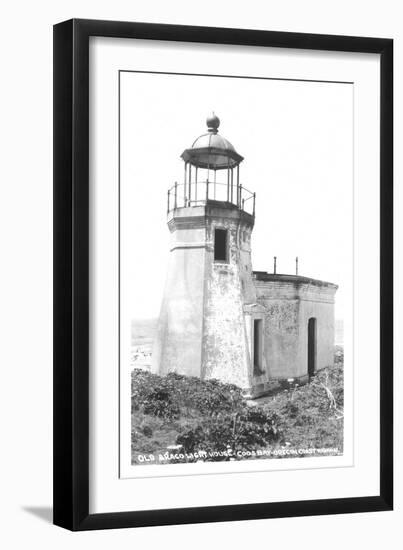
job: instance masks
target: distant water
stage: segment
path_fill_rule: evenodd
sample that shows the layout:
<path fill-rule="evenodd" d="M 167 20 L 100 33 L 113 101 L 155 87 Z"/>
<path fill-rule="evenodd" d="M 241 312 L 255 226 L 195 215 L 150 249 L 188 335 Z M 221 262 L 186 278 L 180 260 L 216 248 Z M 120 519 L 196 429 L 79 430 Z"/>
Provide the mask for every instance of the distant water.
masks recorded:
<path fill-rule="evenodd" d="M 154 339 L 157 326 L 157 319 L 145 319 L 141 320 L 135 319 L 137 320 L 132 320 L 131 331 L 132 345 L 142 344 L 146 341 L 151 343 Z"/>
<path fill-rule="evenodd" d="M 131 336 L 132 346 L 147 344 L 151 345 L 154 339 L 157 326 L 157 319 L 147 319 L 137 320 L 137 319 L 132 321 L 132 325 Z M 342 319 L 336 319 L 335 324 L 335 340 L 337 344 L 344 344 L 344 323 Z"/>
<path fill-rule="evenodd" d="M 157 326 L 157 319 L 147 319 L 137 320 L 137 319 L 132 321 L 132 329 L 131 334 L 132 342 L 132 346 L 147 344 L 151 346 L 154 339 Z M 344 344 L 344 322 L 340 319 L 336 319 L 335 324 L 335 338 L 336 344 Z"/>
<path fill-rule="evenodd" d="M 151 319 L 137 320 L 138 319 L 132 321 L 131 332 L 131 343 L 132 347 L 131 352 L 131 368 L 142 368 L 148 371 L 151 367 L 152 348 L 157 326 L 157 319 Z"/>

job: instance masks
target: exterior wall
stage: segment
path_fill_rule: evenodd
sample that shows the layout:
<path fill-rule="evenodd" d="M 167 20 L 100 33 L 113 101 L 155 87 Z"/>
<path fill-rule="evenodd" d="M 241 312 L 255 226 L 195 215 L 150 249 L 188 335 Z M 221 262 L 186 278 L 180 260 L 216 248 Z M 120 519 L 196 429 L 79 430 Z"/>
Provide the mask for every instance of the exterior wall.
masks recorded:
<path fill-rule="evenodd" d="M 268 367 L 268 358 L 264 348 L 265 348 L 266 314 L 265 308 L 257 303 L 247 305 L 244 305 L 244 314 L 249 355 L 250 356 L 251 376 L 249 393 L 253 394 L 254 388 L 266 382 Z M 260 349 L 258 352 L 260 356 L 256 362 L 254 341 L 255 335 L 255 327 L 254 325 L 256 320 L 261 321 L 261 336 Z"/>
<path fill-rule="evenodd" d="M 251 253 L 251 238 L 253 226 L 249 223 L 242 223 L 239 228 L 239 233 L 237 239 L 238 242 L 239 256 L 238 262 L 240 271 L 240 275 L 244 304 L 248 304 L 255 303 L 257 298 L 255 284 L 254 285 L 253 275 Z"/>
<path fill-rule="evenodd" d="M 299 361 L 299 342 L 300 336 L 299 315 L 300 303 L 298 299 L 298 293 L 294 285 L 285 286 L 282 282 L 264 283 L 257 282 L 256 286 L 258 297 L 258 303 L 264 306 L 265 310 L 264 353 L 266 360 L 266 373 L 254 383 L 262 383 L 267 382 L 271 379 L 285 379 L 297 376 L 297 365 Z"/>
<path fill-rule="evenodd" d="M 334 317 L 334 302 L 321 301 L 320 291 L 318 291 L 315 301 L 313 298 L 305 298 L 301 297 L 300 307 L 299 324 L 301 328 L 301 337 L 299 341 L 298 377 L 307 373 L 307 360 L 308 352 L 307 348 L 308 342 L 308 322 L 311 317 L 316 318 L 316 371 L 334 364 L 334 358 L 335 328 Z"/>
<path fill-rule="evenodd" d="M 203 339 L 203 369 L 205 378 L 217 378 L 224 382 L 233 383 L 245 389 L 251 386 L 250 358 L 243 307 L 246 301 L 255 299 L 255 291 L 251 275 L 252 271 L 250 251 L 251 222 L 250 217 L 243 217 L 239 210 L 210 206 L 207 211 L 207 230 L 206 275 Z M 214 232 L 216 228 L 228 230 L 228 262 L 214 261 Z"/>
<path fill-rule="evenodd" d="M 251 388 L 250 360 L 243 308 L 246 301 L 256 299 L 252 276 L 250 242 L 253 218 L 232 205 L 210 202 L 206 205 L 175 210 L 168 224 L 172 234 L 171 255 L 152 359 L 152 371 L 163 375 L 171 371 L 206 378 L 217 378 L 225 382 L 236 384 L 243 388 Z M 214 232 L 216 228 L 228 229 L 228 262 L 214 262 Z"/>
<path fill-rule="evenodd" d="M 194 376 L 202 377 L 201 364 L 202 344 L 205 261 L 205 227 L 202 209 L 198 208 L 188 209 L 183 208 L 174 224 L 170 219 L 171 239 L 171 249 L 163 298 L 152 356 L 152 371 L 159 374 L 164 375 L 171 371 Z M 190 213 L 193 219 L 188 220 Z"/>
<path fill-rule="evenodd" d="M 302 380 L 307 379 L 308 373 L 308 322 L 311 317 L 316 318 L 316 371 L 333 364 L 334 342 L 334 296 L 338 286 L 332 284 L 311 280 L 305 283 L 304 278 L 289 276 L 278 276 L 272 275 L 270 280 L 263 281 L 259 280 L 255 281 L 258 298 L 258 303 L 265 307 L 265 341 L 264 348 L 266 356 L 266 371 L 263 376 L 253 378 L 253 388 L 263 391 L 270 380 L 296 378 Z"/>

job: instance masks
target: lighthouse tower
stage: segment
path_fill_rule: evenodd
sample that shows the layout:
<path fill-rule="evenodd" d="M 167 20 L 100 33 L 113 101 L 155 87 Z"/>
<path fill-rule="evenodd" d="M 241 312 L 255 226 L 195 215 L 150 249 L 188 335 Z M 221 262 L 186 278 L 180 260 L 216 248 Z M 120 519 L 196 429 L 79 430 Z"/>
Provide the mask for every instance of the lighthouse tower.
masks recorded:
<path fill-rule="evenodd" d="M 153 372 L 164 375 L 172 371 L 204 379 L 215 378 L 228 383 L 233 383 L 246 390 L 250 389 L 257 369 L 264 369 L 264 363 L 259 365 L 256 355 L 262 356 L 258 349 L 262 344 L 252 330 L 259 325 L 253 320 L 261 317 L 252 276 L 251 253 L 251 237 L 255 216 L 255 195 L 243 186 L 240 179 L 240 165 L 243 159 L 230 142 L 219 133 L 220 119 L 214 114 L 207 119 L 207 132 L 196 139 L 191 147 L 183 152 L 184 170 L 183 182 L 174 184 L 168 192 L 167 210 L 168 226 L 171 236 L 169 265 L 152 358 Z"/>

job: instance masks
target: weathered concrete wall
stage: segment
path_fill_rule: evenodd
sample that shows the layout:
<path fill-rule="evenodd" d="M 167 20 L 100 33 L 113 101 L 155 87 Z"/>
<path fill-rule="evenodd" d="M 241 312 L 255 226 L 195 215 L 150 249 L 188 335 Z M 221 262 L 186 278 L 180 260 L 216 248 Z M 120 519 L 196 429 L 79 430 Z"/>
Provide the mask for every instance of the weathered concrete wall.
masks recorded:
<path fill-rule="evenodd" d="M 315 289 L 305 286 L 301 289 L 300 296 L 300 309 L 299 322 L 301 329 L 301 337 L 299 341 L 299 350 L 298 375 L 306 374 L 307 367 L 308 345 L 308 324 L 309 318 L 316 318 L 316 371 L 332 365 L 334 361 L 335 326 L 334 317 L 334 304 L 333 300 L 329 302 L 329 296 L 322 292 L 320 288 Z"/>
<path fill-rule="evenodd" d="M 265 307 L 265 337 L 266 373 L 253 381 L 255 385 L 265 383 L 272 379 L 304 378 L 308 373 L 308 322 L 311 317 L 316 318 L 316 366 L 317 370 L 333 364 L 334 342 L 334 296 L 338 286 L 332 284 L 301 277 L 277 275 L 271 275 L 265 280 L 255 280 L 258 302 Z"/>
<path fill-rule="evenodd" d="M 202 208 L 184 208 L 179 210 L 179 215 L 169 221 L 171 233 L 171 250 L 164 293 L 152 356 L 152 371 L 161 375 L 173 371 L 188 375 L 201 376 L 201 365 L 205 263 L 205 225 Z"/>
<path fill-rule="evenodd" d="M 298 351 L 299 330 L 298 319 L 298 314 L 299 304 L 297 300 L 270 300 L 265 303 L 266 309 L 265 338 L 264 352 L 266 357 L 267 373 L 267 378 L 288 378 L 297 374 Z"/>
<path fill-rule="evenodd" d="M 251 247 L 251 238 L 253 227 L 249 222 L 240 224 L 239 230 L 238 241 L 239 257 L 238 262 L 240 273 L 240 277 L 244 302 L 244 304 L 248 304 L 255 303 L 257 298 L 255 286 L 253 279 L 253 274 L 251 254 L 252 254 Z"/>
<path fill-rule="evenodd" d="M 210 201 L 204 206 L 175 209 L 168 224 L 172 234 L 171 254 L 155 344 L 153 349 L 152 370 L 162 375 L 171 371 L 208 378 L 214 378 L 246 388 L 251 386 L 251 371 L 243 308 L 245 302 L 256 299 L 252 275 L 250 240 L 253 222 L 252 216 L 241 212 L 234 206 Z M 228 229 L 228 262 L 214 262 L 214 232 L 216 228 Z"/>
<path fill-rule="evenodd" d="M 214 206 L 209 206 L 206 213 L 207 224 L 206 277 L 203 340 L 203 373 L 205 378 L 217 378 L 225 382 L 235 384 L 245 389 L 251 388 L 251 371 L 249 347 L 246 334 L 245 318 L 243 308 L 245 303 L 256 299 L 252 276 L 250 248 L 250 239 L 252 227 L 250 217 L 243 217 L 237 209 L 225 209 Z M 216 228 L 228 230 L 228 262 L 214 262 L 214 232 Z"/>

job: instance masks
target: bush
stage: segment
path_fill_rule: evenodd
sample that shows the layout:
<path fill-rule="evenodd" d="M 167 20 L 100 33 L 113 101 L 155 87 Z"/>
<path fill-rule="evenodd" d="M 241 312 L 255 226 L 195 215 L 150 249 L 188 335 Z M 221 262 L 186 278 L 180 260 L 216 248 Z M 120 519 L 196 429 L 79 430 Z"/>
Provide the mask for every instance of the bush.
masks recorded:
<path fill-rule="evenodd" d="M 222 456 L 206 457 L 205 460 L 229 460 L 228 453 L 223 453 L 230 448 L 235 453 L 239 451 L 251 451 L 286 444 L 295 447 L 337 447 L 342 451 L 343 443 L 343 366 L 342 360 L 333 366 L 318 372 L 309 384 L 285 390 L 278 387 L 274 394 L 256 401 L 254 406 L 249 406 L 243 396 L 240 388 L 231 384 L 225 384 L 217 380 L 203 380 L 174 373 L 161 377 L 136 368 L 132 374 L 132 452 L 133 462 L 137 462 L 137 455 L 143 453 L 164 453 L 175 444 L 181 446 L 183 452 L 188 454 L 203 451 L 212 453 L 221 452 Z"/>
<path fill-rule="evenodd" d="M 191 453 L 201 449 L 207 452 L 212 451 L 225 451 L 228 447 L 235 451 L 250 451 L 265 447 L 270 443 L 277 442 L 280 438 L 281 434 L 278 428 L 277 417 L 276 413 L 267 413 L 260 409 L 244 407 L 241 413 L 218 415 L 214 418 L 205 418 L 195 426 L 186 429 L 176 438 L 176 443 L 182 445 L 184 451 Z M 229 460 L 226 456 L 220 460 Z"/>
<path fill-rule="evenodd" d="M 175 400 L 170 387 L 170 380 L 162 378 L 156 375 L 143 371 L 140 369 L 134 369 L 132 379 L 132 412 L 140 409 L 143 413 L 167 419 L 171 419 L 178 418 L 180 411 L 179 407 Z"/>
<path fill-rule="evenodd" d="M 147 424 L 145 424 L 142 428 L 142 433 L 147 437 L 152 437 L 153 433 L 153 431 L 152 427 Z"/>
<path fill-rule="evenodd" d="M 239 406 L 244 402 L 241 389 L 234 385 L 221 383 L 217 380 L 211 380 L 203 381 L 195 377 L 188 377 L 174 373 L 170 373 L 164 378 L 139 369 L 134 369 L 132 376 L 132 412 L 139 411 L 171 420 L 179 417 L 181 411 L 188 414 L 197 413 L 197 417 L 201 414 L 216 415 L 218 411 L 232 412 L 238 410 Z"/>
<path fill-rule="evenodd" d="M 170 373 L 164 378 L 139 369 L 134 369 L 132 376 L 132 452 L 146 452 L 154 442 L 154 452 L 164 449 L 164 442 L 169 445 L 175 443 L 182 446 L 183 450 L 190 453 L 198 450 L 211 451 L 225 451 L 229 445 L 233 451 L 257 449 L 280 439 L 277 415 L 269 411 L 264 411 L 257 407 L 250 408 L 244 399 L 240 388 L 231 384 L 225 384 L 217 380 L 207 380 Z"/>
<path fill-rule="evenodd" d="M 343 364 L 338 362 L 335 366 L 324 369 L 318 372 L 309 384 L 295 388 L 290 391 L 284 391 L 279 393 L 264 405 L 264 409 L 268 411 L 275 411 L 278 415 L 279 428 L 283 431 L 285 440 L 294 447 L 338 447 L 341 452 L 343 448 L 343 407 L 344 403 L 343 378 Z"/>
<path fill-rule="evenodd" d="M 344 347 L 339 345 L 336 345 L 335 348 L 334 357 L 334 361 L 335 365 L 343 365 L 344 361 Z"/>

